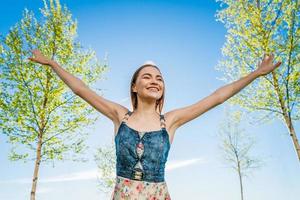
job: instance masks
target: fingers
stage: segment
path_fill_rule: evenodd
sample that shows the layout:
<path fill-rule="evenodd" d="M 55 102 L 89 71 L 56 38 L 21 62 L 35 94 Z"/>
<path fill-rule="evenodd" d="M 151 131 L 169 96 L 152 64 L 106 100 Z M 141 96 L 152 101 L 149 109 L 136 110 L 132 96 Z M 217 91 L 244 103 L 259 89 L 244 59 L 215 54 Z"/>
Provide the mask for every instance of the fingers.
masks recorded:
<path fill-rule="evenodd" d="M 29 57 L 28 60 L 33 61 L 35 61 L 33 57 Z M 34 49 L 29 51 L 33 54 L 36 54 L 34 53 L 36 49 Z"/>
<path fill-rule="evenodd" d="M 263 60 L 272 61 L 273 61 L 274 58 L 274 54 L 273 53 L 267 54 L 269 53 L 265 53 L 263 59 Z"/>
<path fill-rule="evenodd" d="M 39 52 L 37 51 L 39 50 L 35 49 L 31 51 L 33 52 L 32 53 L 35 55 Z"/>
<path fill-rule="evenodd" d="M 38 62 L 38 60 L 41 54 L 39 50 L 40 49 L 33 49 L 29 51 L 33 54 L 32 57 L 30 57 L 27 59 L 34 62 Z"/>
<path fill-rule="evenodd" d="M 28 59 L 28 60 L 33 61 L 35 61 L 35 59 L 31 57 L 29 58 Z"/>
<path fill-rule="evenodd" d="M 279 62 L 278 62 L 273 66 L 276 68 L 280 66 L 281 64 L 280 60 Z"/>
<path fill-rule="evenodd" d="M 34 49 L 30 51 L 35 55 L 35 56 L 39 54 L 41 54 L 39 50 L 38 49 Z"/>
<path fill-rule="evenodd" d="M 36 57 L 38 56 L 36 55 L 40 52 L 39 51 L 38 49 L 32 49 L 34 50 L 30 50 L 33 55 L 33 57 L 29 57 L 28 60 L 36 62 L 35 56 Z"/>

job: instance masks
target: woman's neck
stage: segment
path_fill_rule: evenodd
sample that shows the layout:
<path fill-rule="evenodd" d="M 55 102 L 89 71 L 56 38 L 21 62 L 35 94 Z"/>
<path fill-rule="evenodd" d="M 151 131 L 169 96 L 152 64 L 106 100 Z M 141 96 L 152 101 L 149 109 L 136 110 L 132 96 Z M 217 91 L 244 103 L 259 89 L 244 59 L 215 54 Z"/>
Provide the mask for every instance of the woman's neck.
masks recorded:
<path fill-rule="evenodd" d="M 151 104 L 143 102 L 139 102 L 137 107 L 133 112 L 142 117 L 151 116 L 159 114 L 156 110 L 155 107 L 156 105 L 152 103 Z"/>

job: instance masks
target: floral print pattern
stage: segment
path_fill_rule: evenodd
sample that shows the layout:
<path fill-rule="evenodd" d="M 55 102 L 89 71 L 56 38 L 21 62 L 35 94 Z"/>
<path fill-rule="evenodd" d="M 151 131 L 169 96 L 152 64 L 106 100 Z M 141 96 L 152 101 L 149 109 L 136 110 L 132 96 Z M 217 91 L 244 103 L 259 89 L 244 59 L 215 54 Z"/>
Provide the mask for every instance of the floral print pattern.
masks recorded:
<path fill-rule="evenodd" d="M 133 180 L 119 176 L 116 177 L 116 182 L 114 190 L 112 196 L 111 200 L 171 200 L 166 182 L 153 182 L 139 181 Z"/>

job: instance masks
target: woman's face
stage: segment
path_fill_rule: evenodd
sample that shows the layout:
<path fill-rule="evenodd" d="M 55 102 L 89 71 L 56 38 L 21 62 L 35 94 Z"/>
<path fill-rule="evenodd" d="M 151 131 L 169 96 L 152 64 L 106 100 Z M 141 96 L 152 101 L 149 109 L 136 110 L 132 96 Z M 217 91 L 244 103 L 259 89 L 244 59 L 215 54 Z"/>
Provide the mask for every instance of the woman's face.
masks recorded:
<path fill-rule="evenodd" d="M 164 82 L 161 73 L 154 67 L 148 66 L 146 67 L 145 67 L 140 71 L 138 76 L 136 80 L 136 84 L 133 85 L 133 92 L 137 92 L 137 96 L 144 98 L 152 98 L 156 100 L 160 99 L 163 93 L 164 89 Z"/>

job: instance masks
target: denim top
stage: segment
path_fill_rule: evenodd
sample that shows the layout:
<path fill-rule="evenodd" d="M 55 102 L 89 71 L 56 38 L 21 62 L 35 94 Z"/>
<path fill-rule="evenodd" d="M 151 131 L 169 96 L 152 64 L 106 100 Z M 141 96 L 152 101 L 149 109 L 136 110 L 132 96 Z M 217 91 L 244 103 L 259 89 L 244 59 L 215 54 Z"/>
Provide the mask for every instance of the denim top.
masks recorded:
<path fill-rule="evenodd" d="M 134 180 L 146 181 L 151 182 L 164 182 L 165 165 L 167 160 L 170 147 L 169 135 L 165 127 L 165 122 L 164 115 L 160 115 L 161 126 L 160 130 L 144 132 L 140 132 L 128 126 L 125 121 L 133 113 L 130 111 L 127 112 L 117 132 L 115 137 L 116 157 L 116 170 L 117 176 L 128 178 Z"/>

